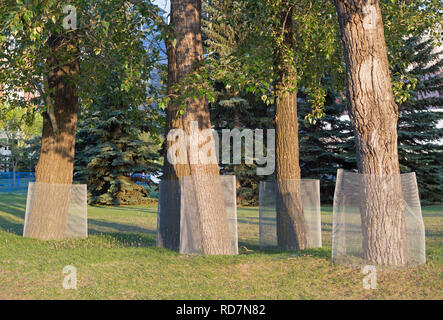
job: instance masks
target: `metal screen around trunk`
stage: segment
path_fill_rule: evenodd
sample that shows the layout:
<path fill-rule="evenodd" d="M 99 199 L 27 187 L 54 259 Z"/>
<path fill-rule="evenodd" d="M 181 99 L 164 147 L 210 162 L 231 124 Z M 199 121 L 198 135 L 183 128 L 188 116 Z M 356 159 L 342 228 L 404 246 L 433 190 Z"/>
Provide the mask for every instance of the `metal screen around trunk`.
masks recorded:
<path fill-rule="evenodd" d="M 180 253 L 185 254 L 203 254 L 202 243 L 202 235 L 193 183 L 191 177 L 183 177 L 181 187 L 181 209 L 180 232 Z M 229 232 L 232 254 L 238 254 L 237 214 L 236 197 L 236 183 L 235 176 L 231 175 L 223 175 L 219 177 L 206 177 L 212 179 L 220 179 L 222 187 L 227 220 L 228 220 Z M 212 190 L 207 190 L 207 192 L 212 192 Z"/>
<path fill-rule="evenodd" d="M 171 249 L 178 249 L 179 247 L 180 230 L 179 226 L 180 220 L 180 185 L 178 180 L 161 180 L 159 185 L 157 219 L 157 230 L 156 245 L 159 247 L 167 247 Z"/>
<path fill-rule="evenodd" d="M 307 248 L 318 248 L 322 246 L 321 227 L 320 189 L 320 185 L 319 180 L 302 179 L 300 180 L 285 180 L 285 184 L 291 184 L 300 183 L 300 192 L 304 216 L 307 229 Z M 259 245 L 261 249 L 278 247 L 277 232 L 277 183 L 274 181 L 261 181 L 259 192 Z"/>
<path fill-rule="evenodd" d="M 85 184 L 78 184 L 68 185 L 62 184 L 42 183 L 30 182 L 28 186 L 25 220 L 24 225 L 23 236 L 25 237 L 29 236 L 31 225 L 30 227 L 29 223 L 35 210 L 35 192 L 38 187 L 40 193 L 46 200 L 42 198 L 43 202 L 48 201 L 59 193 L 67 193 L 69 196 L 68 201 L 66 223 L 65 238 L 88 237 L 87 211 L 87 190 Z M 41 223 L 52 223 L 50 212 Z"/>
<path fill-rule="evenodd" d="M 343 265 L 353 265 L 374 264 L 374 262 L 365 261 L 363 245 L 364 240 L 361 213 L 366 208 L 382 208 L 388 205 L 380 202 L 393 185 L 398 185 L 396 192 L 402 199 L 400 207 L 404 215 L 406 227 L 407 255 L 407 266 L 418 266 L 426 263 L 425 244 L 425 230 L 422 215 L 418 189 L 415 173 L 409 173 L 391 176 L 382 176 L 368 175 L 338 170 L 334 197 L 333 218 L 332 253 L 333 263 Z M 370 189 L 373 194 L 380 194 L 380 199 L 364 196 Z"/>

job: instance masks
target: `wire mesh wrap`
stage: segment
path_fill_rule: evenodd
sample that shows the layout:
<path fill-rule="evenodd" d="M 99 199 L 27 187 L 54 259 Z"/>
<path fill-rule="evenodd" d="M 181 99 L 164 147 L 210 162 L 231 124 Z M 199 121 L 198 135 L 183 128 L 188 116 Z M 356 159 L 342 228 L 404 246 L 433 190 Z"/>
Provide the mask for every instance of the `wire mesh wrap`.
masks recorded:
<path fill-rule="evenodd" d="M 67 194 L 67 212 L 66 217 L 61 217 L 67 222 L 62 224 L 64 224 L 66 229 L 59 231 L 66 236 L 63 237 L 67 238 L 86 237 L 88 236 L 87 214 L 87 189 L 85 184 L 71 184 L 73 185 L 62 184 L 42 183 L 30 182 L 28 185 L 25 220 L 24 224 L 23 235 L 25 237 L 31 236 L 32 232 L 32 228 L 38 228 L 34 222 L 30 222 L 35 218 L 36 207 L 37 203 L 54 202 L 54 196 L 57 200 L 57 194 Z M 56 217 L 52 217 L 51 212 L 48 212 L 40 222 L 47 224 L 51 224 Z M 40 196 L 45 197 L 37 202 L 36 195 L 37 191 Z M 59 204 L 60 208 L 64 204 Z"/>
<path fill-rule="evenodd" d="M 307 248 L 318 248 L 322 246 L 321 227 L 320 187 L 319 180 L 307 179 L 299 180 L 285 180 L 285 184 L 291 184 L 300 183 L 300 192 L 305 222 L 307 229 Z M 259 245 L 262 249 L 278 247 L 277 232 L 277 183 L 274 181 L 261 181 L 259 188 Z"/>
<path fill-rule="evenodd" d="M 203 254 L 202 243 L 202 234 L 193 183 L 191 177 L 183 177 L 181 187 L 181 212 L 180 235 L 180 253 L 185 254 Z M 223 195 L 229 230 L 229 235 L 231 243 L 231 250 L 232 254 L 238 254 L 237 212 L 236 199 L 236 183 L 235 176 L 231 175 L 222 175 L 220 178 L 223 191 Z M 207 177 L 211 179 L 217 179 L 217 177 Z"/>
<path fill-rule="evenodd" d="M 373 264 L 373 262 L 365 261 L 363 243 L 364 239 L 363 234 L 361 213 L 364 209 L 362 208 L 374 207 L 374 203 L 378 205 L 381 200 L 375 199 L 372 201 L 368 201 L 364 194 L 368 190 L 378 188 L 382 195 L 386 193 L 386 187 L 393 183 L 397 183 L 402 188 L 398 195 L 403 198 L 404 208 L 404 215 L 406 227 L 407 255 L 407 265 L 411 267 L 421 265 L 426 263 L 425 245 L 425 230 L 422 215 L 418 189 L 415 173 L 408 173 L 392 176 L 381 176 L 367 175 L 351 172 L 347 172 L 340 169 L 337 173 L 336 185 L 334 197 L 333 214 L 332 259 L 335 264 L 348 265 L 354 265 Z"/>
<path fill-rule="evenodd" d="M 180 233 L 180 226 L 179 228 L 180 220 L 180 185 L 178 180 L 162 180 L 159 185 L 157 221 L 157 232 L 156 243 L 158 247 L 166 247 L 172 249 L 179 249 Z"/>

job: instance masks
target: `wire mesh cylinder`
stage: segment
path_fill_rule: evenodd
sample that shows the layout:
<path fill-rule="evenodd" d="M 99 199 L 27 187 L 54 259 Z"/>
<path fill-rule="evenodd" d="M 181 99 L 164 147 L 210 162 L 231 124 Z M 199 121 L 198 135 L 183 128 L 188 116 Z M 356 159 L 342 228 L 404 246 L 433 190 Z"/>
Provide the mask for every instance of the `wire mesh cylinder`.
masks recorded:
<path fill-rule="evenodd" d="M 31 238 L 35 228 L 51 229 L 48 225 L 54 224 L 56 219 L 60 219 L 64 222 L 61 227 L 64 230 L 57 230 L 57 233 L 64 235 L 64 238 L 84 237 L 88 237 L 87 212 L 87 190 L 85 184 L 75 184 L 71 185 L 59 184 L 30 182 L 28 188 L 23 236 Z M 58 212 L 47 212 L 52 208 L 56 208 Z M 44 235 L 41 239 L 47 239 Z M 49 205 L 45 208 L 45 203 Z M 35 216 L 40 214 L 40 218 Z M 49 234 L 47 238 L 52 238 Z"/>
<path fill-rule="evenodd" d="M 333 219 L 332 252 L 333 263 L 343 265 L 353 265 L 374 264 L 374 261 L 367 261 L 364 252 L 365 234 L 370 233 L 369 227 L 364 227 L 363 218 L 372 212 L 376 215 L 390 215 L 392 210 L 399 210 L 405 225 L 405 231 L 406 237 L 403 241 L 407 242 L 407 266 L 418 266 L 426 263 L 425 244 L 425 230 L 422 215 L 418 189 L 415 173 L 410 173 L 388 176 L 382 176 L 368 175 L 351 172 L 347 172 L 338 169 L 334 196 Z M 400 198 L 395 208 L 385 200 L 394 198 Z M 389 226 L 381 226 L 383 230 L 383 237 L 388 232 Z M 381 243 L 381 239 L 371 239 L 374 244 Z M 388 197 L 391 192 L 394 196 Z M 388 244 L 386 250 L 390 249 Z"/>
<path fill-rule="evenodd" d="M 305 223 L 307 230 L 307 248 L 318 248 L 322 246 L 321 227 L 320 187 L 319 180 L 302 179 L 300 180 L 285 180 L 283 184 L 290 185 L 299 185 L 301 199 Z M 278 247 L 277 232 L 277 183 L 274 181 L 261 181 L 259 188 L 259 245 L 262 249 Z"/>
<path fill-rule="evenodd" d="M 199 214 L 198 213 L 197 201 L 195 192 L 193 182 L 191 177 L 183 177 L 181 187 L 180 243 L 180 253 L 185 254 L 203 254 L 202 241 L 202 233 Z M 231 175 L 223 175 L 219 177 L 206 177 L 209 179 L 220 179 L 223 192 L 223 197 L 226 217 L 228 222 L 231 254 L 238 254 L 237 214 L 236 199 L 236 189 L 235 176 Z M 207 192 L 213 192 L 213 190 L 207 190 Z"/>
<path fill-rule="evenodd" d="M 162 180 L 159 184 L 158 202 L 157 221 L 157 233 L 156 242 L 157 246 L 172 249 L 179 249 L 180 229 L 180 184 L 178 180 Z"/>

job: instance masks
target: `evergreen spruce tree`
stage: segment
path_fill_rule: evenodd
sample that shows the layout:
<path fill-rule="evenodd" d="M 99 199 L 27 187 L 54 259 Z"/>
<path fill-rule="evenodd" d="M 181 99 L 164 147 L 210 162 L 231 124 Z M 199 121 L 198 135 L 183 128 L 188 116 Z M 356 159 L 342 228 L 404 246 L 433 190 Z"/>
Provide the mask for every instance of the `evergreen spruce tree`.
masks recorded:
<path fill-rule="evenodd" d="M 422 202 L 426 204 L 441 202 L 441 196 L 443 192 L 443 146 L 440 142 L 443 138 L 443 128 L 437 126 L 443 119 L 443 75 L 442 71 L 443 63 L 442 52 L 435 50 L 432 39 L 424 39 L 418 36 L 409 38 L 404 41 L 403 58 L 409 62 L 409 70 L 404 70 L 398 66 L 393 68 L 393 72 L 399 74 L 409 73 L 418 80 L 416 86 L 412 91 L 410 99 L 399 105 L 398 138 L 400 163 L 402 172 L 415 172 L 417 177 Z"/>
<path fill-rule="evenodd" d="M 159 171 L 160 165 L 157 161 L 159 145 L 155 140 L 147 141 L 142 140 L 141 134 L 134 121 L 123 112 L 114 108 L 111 105 L 101 105 L 101 110 L 94 112 L 80 122 L 77 134 L 77 149 L 75 160 L 75 181 L 88 184 L 89 203 L 109 205 L 114 204 L 133 204 L 148 203 L 152 201 L 147 189 L 131 180 L 131 174 L 140 172 L 155 173 Z"/>

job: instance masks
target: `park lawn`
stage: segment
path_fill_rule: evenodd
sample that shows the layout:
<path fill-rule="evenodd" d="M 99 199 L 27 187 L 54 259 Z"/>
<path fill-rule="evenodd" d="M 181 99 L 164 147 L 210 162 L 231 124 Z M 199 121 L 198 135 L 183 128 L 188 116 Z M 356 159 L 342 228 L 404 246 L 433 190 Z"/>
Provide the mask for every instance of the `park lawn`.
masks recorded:
<path fill-rule="evenodd" d="M 331 259 L 332 207 L 324 207 L 322 211 L 323 248 L 298 252 L 260 251 L 258 247 L 258 208 L 238 208 L 238 226 L 240 254 L 236 256 L 202 256 L 180 255 L 177 251 L 155 248 L 156 206 L 88 207 L 89 238 L 53 242 L 22 238 L 25 203 L 25 195 L 0 195 L 0 299 L 443 299 L 443 206 L 425 207 L 423 212 L 426 229 L 427 265 L 408 270 L 386 270 L 377 272 L 377 289 L 365 290 L 362 285 L 363 274 L 360 269 L 333 265 Z M 62 271 L 67 264 L 77 267 L 78 290 L 65 290 L 62 286 L 64 275 Z"/>

